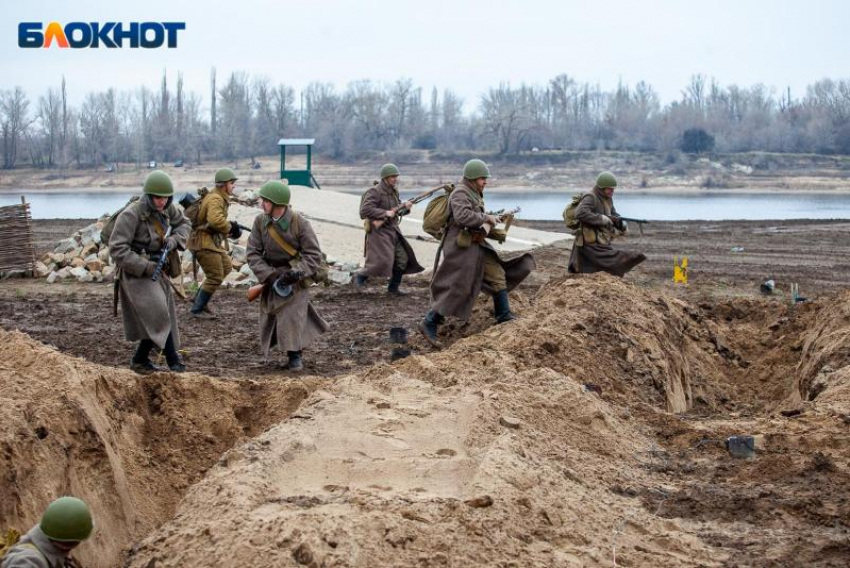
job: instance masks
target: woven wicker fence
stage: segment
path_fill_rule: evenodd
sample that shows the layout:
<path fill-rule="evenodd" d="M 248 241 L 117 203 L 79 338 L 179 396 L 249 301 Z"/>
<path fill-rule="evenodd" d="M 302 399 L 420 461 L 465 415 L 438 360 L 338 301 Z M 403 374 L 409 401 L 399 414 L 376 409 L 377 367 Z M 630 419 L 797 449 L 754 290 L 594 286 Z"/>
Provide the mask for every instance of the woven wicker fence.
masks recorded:
<path fill-rule="evenodd" d="M 0 207 L 0 272 L 17 271 L 21 270 L 30 272 L 34 271 L 35 259 L 32 224 L 30 206 L 22 197 L 20 205 Z"/>

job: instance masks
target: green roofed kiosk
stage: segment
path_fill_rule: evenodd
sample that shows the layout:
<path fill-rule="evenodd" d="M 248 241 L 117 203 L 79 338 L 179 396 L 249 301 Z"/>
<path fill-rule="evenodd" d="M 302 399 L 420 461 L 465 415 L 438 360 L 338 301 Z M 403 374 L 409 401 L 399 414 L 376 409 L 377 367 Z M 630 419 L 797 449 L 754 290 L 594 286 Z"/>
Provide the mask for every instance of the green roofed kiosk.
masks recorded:
<path fill-rule="evenodd" d="M 288 180 L 289 185 L 298 185 L 321 188 L 312 173 L 312 145 L 316 142 L 313 138 L 293 139 L 281 138 L 278 143 L 280 150 L 280 178 Z M 285 165 L 286 153 L 286 148 L 292 146 L 306 146 L 306 169 L 302 170 L 287 169 Z"/>

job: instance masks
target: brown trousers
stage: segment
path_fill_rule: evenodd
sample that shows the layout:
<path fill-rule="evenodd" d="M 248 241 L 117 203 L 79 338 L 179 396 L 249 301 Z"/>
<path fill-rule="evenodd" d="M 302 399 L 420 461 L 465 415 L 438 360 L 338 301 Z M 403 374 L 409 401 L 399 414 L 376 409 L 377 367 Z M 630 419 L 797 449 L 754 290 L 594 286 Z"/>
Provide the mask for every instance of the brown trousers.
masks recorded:
<path fill-rule="evenodd" d="M 205 277 L 201 289 L 212 295 L 220 286 L 226 277 L 232 270 L 232 264 L 229 254 L 223 251 L 199 250 L 194 253 L 198 263 L 202 267 Z"/>

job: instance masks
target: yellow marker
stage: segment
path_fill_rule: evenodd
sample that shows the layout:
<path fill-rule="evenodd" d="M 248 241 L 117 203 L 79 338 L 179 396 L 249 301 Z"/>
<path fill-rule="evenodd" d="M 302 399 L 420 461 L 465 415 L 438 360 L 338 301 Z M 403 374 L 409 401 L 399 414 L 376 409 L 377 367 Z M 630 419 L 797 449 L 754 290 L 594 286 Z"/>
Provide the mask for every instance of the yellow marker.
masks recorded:
<path fill-rule="evenodd" d="M 674 283 L 681 284 L 687 284 L 688 278 L 688 258 L 683 256 L 680 264 L 678 257 L 674 257 L 674 264 L 673 279 Z"/>

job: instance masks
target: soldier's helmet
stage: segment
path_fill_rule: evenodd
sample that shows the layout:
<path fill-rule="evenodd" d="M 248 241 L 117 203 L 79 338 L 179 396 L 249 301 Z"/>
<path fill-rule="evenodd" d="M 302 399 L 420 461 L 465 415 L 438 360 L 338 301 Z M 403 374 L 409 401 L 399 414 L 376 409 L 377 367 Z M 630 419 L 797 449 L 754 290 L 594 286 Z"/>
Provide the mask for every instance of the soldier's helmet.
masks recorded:
<path fill-rule="evenodd" d="M 40 522 L 40 528 L 50 540 L 63 542 L 80 542 L 88 539 L 94 528 L 91 514 L 87 505 L 80 499 L 73 497 L 65 496 L 57 499 L 50 504 L 45 511 Z"/>
<path fill-rule="evenodd" d="M 217 170 L 215 174 L 215 183 L 222 183 L 231 181 L 235 181 L 238 179 L 235 174 L 233 170 L 229 168 L 222 168 Z"/>
<path fill-rule="evenodd" d="M 465 165 L 463 171 L 463 177 L 467 179 L 474 180 L 480 178 L 490 178 L 490 171 L 486 163 L 479 159 L 471 159 Z"/>
<path fill-rule="evenodd" d="M 387 177 L 400 175 L 399 168 L 395 164 L 389 163 L 383 166 L 380 171 L 380 178 L 383 179 Z"/>
<path fill-rule="evenodd" d="M 161 170 L 155 170 L 149 174 L 145 180 L 143 188 L 143 193 L 163 197 L 171 197 L 174 193 L 174 189 L 172 181 L 168 174 Z"/>
<path fill-rule="evenodd" d="M 596 182 L 596 187 L 601 189 L 608 188 L 617 188 L 617 181 L 615 176 L 611 172 L 607 171 L 602 171 L 598 176 Z"/>
<path fill-rule="evenodd" d="M 268 181 L 259 189 L 259 196 L 266 199 L 276 205 L 289 205 L 290 201 L 291 193 L 289 186 L 281 181 Z"/>

